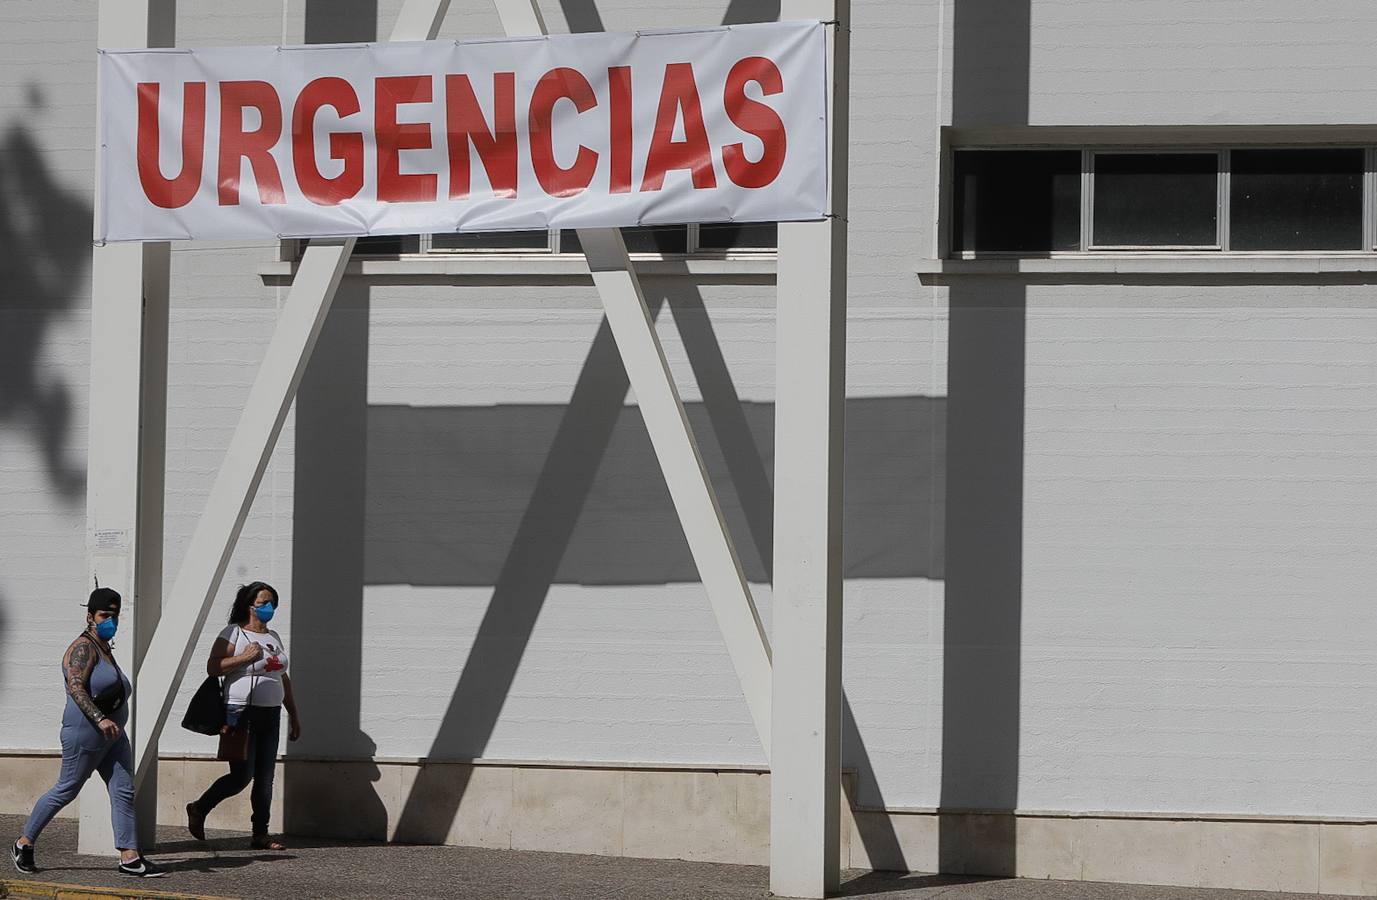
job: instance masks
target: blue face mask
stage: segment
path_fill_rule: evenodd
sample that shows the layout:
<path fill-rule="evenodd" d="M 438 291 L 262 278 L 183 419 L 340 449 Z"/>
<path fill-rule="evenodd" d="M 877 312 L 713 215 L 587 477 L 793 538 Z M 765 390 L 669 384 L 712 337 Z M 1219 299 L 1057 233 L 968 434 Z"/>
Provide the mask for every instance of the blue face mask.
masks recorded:
<path fill-rule="evenodd" d="M 268 603 L 258 607 L 254 607 L 253 610 L 259 621 L 265 624 L 269 622 L 275 613 L 275 604 Z"/>
<path fill-rule="evenodd" d="M 104 640 L 109 641 L 115 636 L 118 626 L 118 619 L 112 617 L 96 624 L 96 634 Z"/>

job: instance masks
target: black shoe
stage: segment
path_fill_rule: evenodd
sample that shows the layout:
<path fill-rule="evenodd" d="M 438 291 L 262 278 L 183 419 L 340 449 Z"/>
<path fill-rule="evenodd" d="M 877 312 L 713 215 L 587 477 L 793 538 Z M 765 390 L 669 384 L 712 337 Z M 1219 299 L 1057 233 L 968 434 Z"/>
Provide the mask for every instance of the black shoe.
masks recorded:
<path fill-rule="evenodd" d="M 34 844 L 20 846 L 17 842 L 13 845 L 12 852 L 14 866 L 20 873 L 33 874 L 39 871 L 35 861 Z"/>
<path fill-rule="evenodd" d="M 156 878 L 165 876 L 167 872 L 140 855 L 131 862 L 121 862 L 118 867 L 120 874 L 136 877 Z"/>
<path fill-rule="evenodd" d="M 195 802 L 190 802 L 186 807 L 188 832 L 198 841 L 206 841 L 204 829 L 205 825 L 206 815 L 200 812 Z"/>

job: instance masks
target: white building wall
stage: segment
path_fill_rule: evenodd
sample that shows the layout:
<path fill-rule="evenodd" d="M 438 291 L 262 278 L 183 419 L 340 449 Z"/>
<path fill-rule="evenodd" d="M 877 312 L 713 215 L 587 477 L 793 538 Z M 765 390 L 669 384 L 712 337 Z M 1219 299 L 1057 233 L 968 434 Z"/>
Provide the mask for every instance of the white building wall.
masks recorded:
<path fill-rule="evenodd" d="M 1377 93 L 1367 46 L 1377 22 L 1377 11 L 1361 0 L 1321 0 L 1300 5 L 1274 0 L 1220 0 L 1204 3 L 1187 0 L 1148 0 L 1125 5 L 1084 0 L 1033 0 L 1030 31 L 1029 124 L 1133 125 L 1248 124 L 1368 124 Z"/>
<path fill-rule="evenodd" d="M 1370 647 L 1377 632 L 1377 617 L 1364 599 L 1375 572 L 1365 548 L 1377 526 L 1372 417 L 1377 374 L 1371 351 L 1377 325 L 1370 286 L 1160 288 L 1039 287 L 1029 290 L 1025 537 L 1023 692 L 1020 805 L 1032 809 L 1122 809 L 1366 817 L 1377 807 L 1377 788 L 1370 777 L 1377 689 Z"/>
<path fill-rule="evenodd" d="M 932 253 L 938 123 L 951 115 L 952 3 L 888 0 L 854 5 L 849 395 L 852 405 L 845 683 L 860 736 L 847 738 L 846 765 L 860 769 L 860 802 L 897 808 L 1016 803 L 1019 808 L 1369 817 L 1377 803 L 1370 652 L 1377 628 L 1364 591 L 1373 574 L 1363 550 L 1376 536 L 1371 344 L 1377 335 L 1370 285 L 1034 285 L 1026 290 L 1019 556 L 1012 607 L 1022 636 L 1012 717 L 995 724 L 991 769 L 943 756 L 944 734 L 989 711 L 944 707 L 945 493 L 949 468 L 979 479 L 969 460 L 946 458 L 950 305 L 994 296 L 978 279 L 950 289 L 921 285 L 914 264 Z M 499 618 L 444 729 L 443 720 L 600 319 L 592 288 L 563 283 L 527 286 L 376 287 L 340 307 L 339 359 L 349 362 L 350 329 L 367 320 L 365 375 L 363 438 L 323 462 L 368 476 L 351 514 L 296 518 L 299 434 L 288 424 L 206 631 L 219 629 L 234 583 L 262 576 L 285 592 L 284 629 L 301 664 L 306 755 L 763 764 L 763 757 L 634 411 L 623 411 L 583 507 L 554 490 L 542 508 L 577 517 L 566 545 L 537 528 L 534 559 L 560 554 L 548 592 L 520 581 L 507 603 L 541 606 L 530 634 Z M 62 694 L 56 660 L 79 624 L 86 589 L 83 506 L 89 287 L 86 225 L 53 209 L 90 215 L 95 21 L 86 4 L 13 0 L 0 6 L 0 219 L 26 250 L 0 260 L 0 329 L 11 348 L 0 374 L 0 749 L 54 749 Z M 1034 0 L 1023 80 L 1029 124 L 1303 124 L 1365 121 L 1376 13 L 1355 1 L 1112 5 Z M 174 249 L 166 578 L 169 588 L 283 295 L 255 273 L 276 248 L 248 244 Z M 765 465 L 773 452 L 768 405 L 773 395 L 773 288 L 761 284 L 703 286 L 700 300 Z M 305 33 L 302 2 L 182 3 L 178 40 L 188 45 L 295 42 Z M 741 433 L 716 433 L 705 408 L 692 411 L 768 623 L 767 581 L 719 444 L 739 453 Z M 716 22 L 769 9 L 769 3 L 657 5 L 599 3 L 599 21 L 609 29 Z M 687 402 L 702 400 L 676 319 L 710 351 L 691 287 L 662 279 L 652 286 L 671 300 L 659 328 Z M 498 21 L 483 3 L 453 4 L 447 34 L 496 34 Z M 521 652 L 507 691 L 496 692 L 488 663 Z M 205 742 L 170 727 L 165 752 L 205 752 Z M 321 549 L 302 570 L 302 528 L 319 520 Z M 568 28 L 561 3 L 544 4 L 552 30 Z M 966 98 L 966 124 L 982 124 L 980 100 Z M 30 146 L 41 171 L 15 166 Z M 379 13 L 385 37 L 396 2 Z M 68 399 L 43 405 L 55 384 Z"/>

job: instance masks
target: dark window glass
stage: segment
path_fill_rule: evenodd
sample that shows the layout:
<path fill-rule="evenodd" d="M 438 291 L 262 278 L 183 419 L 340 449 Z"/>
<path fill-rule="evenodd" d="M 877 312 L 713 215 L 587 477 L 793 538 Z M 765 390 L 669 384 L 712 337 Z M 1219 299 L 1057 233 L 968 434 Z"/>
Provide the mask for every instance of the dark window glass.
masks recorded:
<path fill-rule="evenodd" d="M 622 228 L 622 234 L 629 253 L 687 253 L 687 228 L 683 225 L 668 225 L 666 226 L 645 226 Z M 575 229 L 561 231 L 560 248 L 562 253 L 582 253 Z"/>
<path fill-rule="evenodd" d="M 1364 153 L 1362 149 L 1264 150 L 1234 150 L 1231 155 L 1230 231 L 1232 248 L 1242 250 L 1362 249 L 1362 192 Z"/>
<path fill-rule="evenodd" d="M 761 223 L 705 224 L 699 227 L 699 249 L 714 250 L 747 249 L 777 249 L 777 224 L 773 222 Z"/>
<path fill-rule="evenodd" d="M 954 157 L 954 210 L 953 251 L 997 251 L 1030 253 L 1080 249 L 1081 152 L 1073 151 L 958 151 Z"/>
<path fill-rule="evenodd" d="M 549 246 L 549 232 L 543 229 L 532 231 L 482 232 L 433 234 L 431 243 L 432 249 L 443 250 L 481 250 L 494 251 L 517 250 L 546 250 Z"/>
<path fill-rule="evenodd" d="M 1094 244 L 1098 246 L 1208 246 L 1217 244 L 1218 155 L 1212 153 L 1096 153 L 1094 172 Z"/>
<path fill-rule="evenodd" d="M 354 255 L 370 255 L 389 256 L 410 253 L 418 253 L 420 249 L 419 235 L 385 235 L 359 238 L 356 242 L 354 250 Z"/>

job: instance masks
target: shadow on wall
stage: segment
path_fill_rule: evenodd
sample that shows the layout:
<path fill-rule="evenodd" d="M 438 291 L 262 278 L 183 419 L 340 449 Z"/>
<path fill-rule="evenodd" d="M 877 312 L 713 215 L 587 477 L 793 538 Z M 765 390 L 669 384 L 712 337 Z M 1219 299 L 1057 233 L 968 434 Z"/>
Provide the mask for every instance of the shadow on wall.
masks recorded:
<path fill-rule="evenodd" d="M 941 872 L 1012 876 L 1015 872 L 1014 818 L 1008 814 L 1017 808 L 1020 710 L 1025 314 L 1024 287 L 1012 284 L 982 286 L 975 292 L 953 287 L 950 294 L 946 530 L 946 598 L 944 628 L 942 771 L 940 805 L 944 811 L 939 830 L 939 859 Z M 965 815 L 970 810 L 996 811 L 996 815 Z"/>
<path fill-rule="evenodd" d="M 300 741 L 289 745 L 284 771 L 284 828 L 288 833 L 364 839 L 386 838 L 388 815 L 375 786 L 382 774 L 374 761 L 376 743 L 361 727 L 363 575 L 363 501 L 365 487 L 369 293 L 367 286 L 348 279 L 341 284 L 298 391 L 295 407 L 295 465 L 293 537 L 292 681 L 307 723 Z M 377 0 L 310 0 L 305 7 L 305 39 L 310 44 L 377 40 Z M 320 766 L 302 765 L 301 758 L 342 759 L 323 778 Z"/>
<path fill-rule="evenodd" d="M 4 336 L 4 350 L 0 354 L 0 430 L 29 429 L 41 452 L 50 488 L 68 505 L 79 502 L 85 486 L 84 454 L 73 454 L 69 446 L 73 409 L 72 391 L 51 368 L 45 369 L 43 355 L 49 330 L 70 308 L 89 267 L 92 209 L 85 199 L 57 183 L 37 144 L 24 128 L 11 123 L 0 142 L 0 290 L 0 331 Z M 28 116 L 33 118 L 46 107 L 40 89 L 30 86 Z"/>
<path fill-rule="evenodd" d="M 366 434 L 369 292 L 367 286 L 346 280 L 338 290 L 297 395 L 293 538 L 292 682 L 311 726 L 291 749 L 284 773 L 284 829 L 289 833 L 376 840 L 387 836 L 387 811 L 374 786 L 382 775 L 373 760 L 377 744 L 362 728 L 363 578 L 363 519 L 367 450 Z M 343 760 L 323 779 L 319 767 L 292 764 L 297 757 Z"/>
<path fill-rule="evenodd" d="M 1024 413 L 1026 334 L 1026 286 L 1012 279 L 955 282 L 949 290 L 949 328 L 946 537 L 941 808 L 939 855 L 940 872 L 1008 876 L 1016 872 L 1015 820 L 1012 815 L 1018 804 L 1019 766 Z M 952 123 L 956 126 L 994 125 L 1021 126 L 1029 123 L 1031 0 L 962 0 L 953 8 Z"/>
<path fill-rule="evenodd" d="M 468 408 L 369 407 L 367 414 L 367 490 L 363 576 L 367 584 L 483 586 L 496 584 L 566 411 L 564 406 L 498 406 Z M 941 531 L 934 531 L 933 505 L 940 502 L 945 400 L 921 397 L 849 399 L 846 411 L 847 430 L 845 540 L 847 578 L 941 578 Z M 588 491 L 572 514 L 578 518 L 558 561 L 547 562 L 555 582 L 594 585 L 658 584 L 699 581 L 697 571 L 638 409 L 618 404 L 607 434 L 574 429 L 566 452 L 592 461 Z M 701 440 L 700 447 L 732 534 L 746 536 L 767 526 L 772 516 L 773 404 L 744 402 L 741 407 L 754 447 L 765 451 L 766 458 L 757 457 L 762 483 L 748 486 L 737 483 L 717 441 Z M 771 578 L 755 540 L 739 540 L 737 548 L 749 580 L 763 584 Z M 695 435 L 712 435 L 712 417 L 702 403 L 685 404 Z"/>

